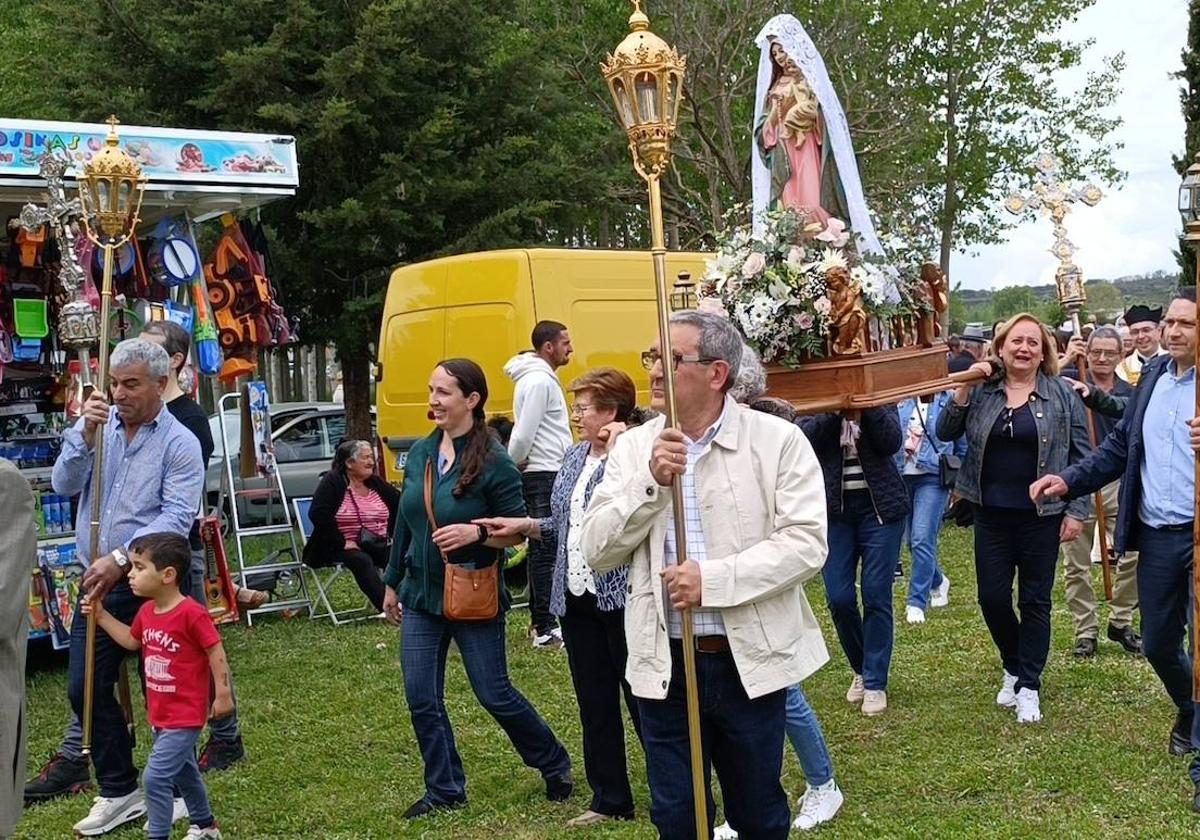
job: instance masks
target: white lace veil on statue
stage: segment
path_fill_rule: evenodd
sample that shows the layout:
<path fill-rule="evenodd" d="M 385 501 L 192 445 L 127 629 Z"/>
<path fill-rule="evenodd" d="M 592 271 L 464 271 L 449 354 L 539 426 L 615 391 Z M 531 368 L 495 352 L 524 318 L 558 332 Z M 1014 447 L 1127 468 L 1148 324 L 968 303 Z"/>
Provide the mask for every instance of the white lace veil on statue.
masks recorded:
<path fill-rule="evenodd" d="M 786 53 L 800 68 L 818 100 L 826 127 L 825 143 L 830 144 L 851 218 L 844 220 L 860 241 L 862 253 L 884 255 L 867 209 L 845 114 L 831 81 L 825 64 L 815 45 L 799 21 L 791 14 L 780 14 L 768 21 L 755 39 L 761 51 L 757 80 L 754 125 L 757 126 L 762 117 L 772 78 L 771 39 L 777 41 Z M 757 233 L 761 228 L 761 216 L 768 208 L 771 184 L 771 176 L 760 154 L 756 143 L 752 143 L 753 226 Z"/>

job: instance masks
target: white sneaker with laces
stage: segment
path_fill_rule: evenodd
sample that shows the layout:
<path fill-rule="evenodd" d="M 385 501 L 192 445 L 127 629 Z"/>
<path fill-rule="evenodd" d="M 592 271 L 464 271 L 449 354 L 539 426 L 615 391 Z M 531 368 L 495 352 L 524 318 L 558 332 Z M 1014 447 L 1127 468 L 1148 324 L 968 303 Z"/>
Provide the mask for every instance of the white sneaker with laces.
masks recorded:
<path fill-rule="evenodd" d="M 803 831 L 809 830 L 832 819 L 840 809 L 844 801 L 844 796 L 834 779 L 830 779 L 827 783 L 817 787 L 808 787 L 798 803 L 798 815 L 793 823 L 793 828 Z"/>
<path fill-rule="evenodd" d="M 855 674 L 851 684 L 846 693 L 846 700 L 850 703 L 855 704 L 862 703 L 864 696 L 864 688 L 863 679 L 860 674 Z"/>
<path fill-rule="evenodd" d="M 738 840 L 738 835 L 730 826 L 728 821 L 717 826 L 714 830 L 713 836 L 714 840 Z"/>
<path fill-rule="evenodd" d="M 925 611 L 918 607 L 912 606 L 908 606 L 906 610 L 906 622 L 909 624 L 916 624 L 925 623 L 926 620 Z"/>
<path fill-rule="evenodd" d="M 105 797 L 95 797 L 88 816 L 76 823 L 73 827 L 75 834 L 82 836 L 99 836 L 106 834 L 127 823 L 132 822 L 145 815 L 146 810 L 142 791 L 138 789 L 122 797 L 109 798 Z"/>
<path fill-rule="evenodd" d="M 930 606 L 939 608 L 948 606 L 949 600 L 950 580 L 943 574 L 942 584 L 931 592 Z"/>
<path fill-rule="evenodd" d="M 1015 707 L 1017 702 L 1016 689 L 1016 685 L 1017 677 L 1005 671 L 1003 672 L 1002 687 L 996 697 L 996 704 L 1003 707 Z"/>
<path fill-rule="evenodd" d="M 1022 687 L 1016 694 L 1017 723 L 1035 723 L 1041 721 L 1040 698 L 1038 691 Z"/>
<path fill-rule="evenodd" d="M 222 835 L 216 823 L 206 828 L 202 828 L 194 824 L 190 826 L 188 832 L 185 837 L 185 840 L 223 840 Z"/>
<path fill-rule="evenodd" d="M 867 716 L 874 716 L 882 714 L 887 708 L 887 696 L 885 690 L 865 690 L 862 705 L 862 713 Z"/>
<path fill-rule="evenodd" d="M 173 799 L 172 808 L 172 825 L 187 819 L 189 816 L 185 801 L 181 798 L 177 797 Z M 147 820 L 143 826 L 143 830 L 149 831 L 149 821 Z"/>

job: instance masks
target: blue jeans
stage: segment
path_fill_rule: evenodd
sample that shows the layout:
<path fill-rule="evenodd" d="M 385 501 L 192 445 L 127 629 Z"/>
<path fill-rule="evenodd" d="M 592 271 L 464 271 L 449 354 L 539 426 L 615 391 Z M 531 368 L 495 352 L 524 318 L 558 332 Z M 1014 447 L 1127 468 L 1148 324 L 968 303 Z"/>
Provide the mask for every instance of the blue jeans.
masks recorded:
<path fill-rule="evenodd" d="M 114 690 L 127 651 L 119 645 L 101 628 L 97 626 L 95 636 L 94 685 L 92 728 L 92 755 L 100 796 L 112 798 L 122 797 L 137 789 L 137 772 L 132 755 L 133 740 Z M 68 696 L 76 716 L 82 719 L 85 681 L 86 618 L 77 604 L 72 623 L 68 669 Z M 131 624 L 143 601 L 132 593 L 127 581 L 120 581 L 103 600 L 104 609 L 122 623 Z"/>
<path fill-rule="evenodd" d="M 485 622 L 454 622 L 440 616 L 405 607 L 403 614 L 400 655 L 408 709 L 425 766 L 426 800 L 438 806 L 466 801 L 465 775 L 444 700 L 445 670 L 449 641 L 456 641 L 468 679 L 478 700 L 503 729 L 527 766 L 538 769 L 546 780 L 571 772 L 570 756 L 542 718 L 512 684 L 507 669 L 504 613 L 494 620 Z"/>
<path fill-rule="evenodd" d="M 912 505 L 912 509 L 907 520 L 908 545 L 912 560 L 912 567 L 906 605 L 925 610 L 928 606 L 931 590 L 940 587 L 944 578 L 938 562 L 938 540 L 949 491 L 941 486 L 940 477 L 936 474 L 904 475 Z"/>
<path fill-rule="evenodd" d="M 207 793 L 198 766 L 195 751 L 201 728 L 185 729 L 155 729 L 153 745 L 142 777 L 149 823 L 148 835 L 151 840 L 169 837 L 172 826 L 173 801 L 176 789 L 186 803 L 190 823 L 205 827 L 212 825 L 214 821 Z"/>
<path fill-rule="evenodd" d="M 1180 712 L 1193 714 L 1192 745 L 1200 745 L 1200 705 L 1192 700 L 1192 661 L 1185 647 L 1185 636 L 1194 617 L 1192 601 L 1192 567 L 1193 555 L 1192 532 L 1190 525 L 1183 531 L 1154 530 L 1142 524 L 1138 530 L 1139 552 L 1137 584 L 1143 641 L 1143 654 L 1152 666 Z M 1189 773 L 1194 783 L 1200 783 L 1200 755 L 1193 753 Z"/>
<path fill-rule="evenodd" d="M 880 524 L 867 491 L 846 491 L 843 497 L 842 514 L 828 517 L 829 553 L 822 575 L 833 622 L 842 648 L 854 672 L 862 675 L 865 689 L 886 690 L 893 646 L 892 586 L 903 533 L 904 520 Z M 863 606 L 860 614 L 856 587 L 860 559 L 862 564 L 861 587 Z"/>
<path fill-rule="evenodd" d="M 802 768 L 807 783 L 810 788 L 825 784 L 833 778 L 832 761 L 818 720 L 799 683 L 787 688 L 785 712 L 785 731 Z"/>
<path fill-rule="evenodd" d="M 782 690 L 751 700 L 746 693 L 731 654 L 697 652 L 696 659 L 704 774 L 710 832 L 716 808 L 711 793 L 711 770 L 715 768 L 721 787 L 726 818 L 739 836 L 759 840 L 786 840 L 790 826 L 789 804 L 781 783 L 785 695 Z M 651 819 L 662 840 L 696 840 L 695 822 L 681 642 L 671 641 L 672 677 L 665 700 L 638 699 L 651 800 Z"/>

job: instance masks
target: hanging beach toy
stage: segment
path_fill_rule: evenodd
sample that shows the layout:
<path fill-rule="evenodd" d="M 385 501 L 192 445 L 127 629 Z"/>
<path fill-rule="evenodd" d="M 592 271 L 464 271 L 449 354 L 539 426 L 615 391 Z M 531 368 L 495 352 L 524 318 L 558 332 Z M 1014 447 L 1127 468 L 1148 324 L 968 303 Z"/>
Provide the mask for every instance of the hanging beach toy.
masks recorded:
<path fill-rule="evenodd" d="M 47 315 L 47 302 L 43 299 L 14 298 L 13 302 L 15 331 L 18 337 L 29 339 L 41 339 L 49 335 L 49 327 Z"/>

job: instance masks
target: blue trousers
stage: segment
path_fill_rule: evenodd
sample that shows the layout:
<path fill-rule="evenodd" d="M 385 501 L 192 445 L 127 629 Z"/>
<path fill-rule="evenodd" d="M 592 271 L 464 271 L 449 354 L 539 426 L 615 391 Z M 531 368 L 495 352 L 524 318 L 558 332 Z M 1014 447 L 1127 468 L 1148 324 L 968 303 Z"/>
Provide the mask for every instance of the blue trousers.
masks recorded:
<path fill-rule="evenodd" d="M 790 826 L 790 812 L 781 781 L 785 696 L 783 689 L 752 700 L 746 694 L 731 654 L 696 653 L 703 763 L 710 833 L 716 808 L 711 793 L 711 770 L 715 768 L 721 787 L 726 818 L 741 837 L 757 840 L 786 840 Z M 638 699 L 651 799 L 651 819 L 662 840 L 696 840 L 681 642 L 671 641 L 672 675 L 665 700 Z"/>
<path fill-rule="evenodd" d="M 818 720 L 799 683 L 787 688 L 785 712 L 785 731 L 800 764 L 809 787 L 819 787 L 834 778 L 832 761 Z"/>
<path fill-rule="evenodd" d="M 842 648 L 854 672 L 862 675 L 865 689 L 886 690 L 893 647 L 894 630 L 892 600 L 894 572 L 899 556 L 904 520 L 880 524 L 867 491 L 849 491 L 844 494 L 842 514 L 828 517 L 829 553 L 822 575 L 833 622 Z M 857 586 L 860 561 L 862 608 L 860 613 Z"/>
<path fill-rule="evenodd" d="M 1192 590 L 1193 543 L 1191 525 L 1182 530 L 1153 529 L 1143 524 L 1138 531 L 1139 551 L 1137 586 L 1142 619 L 1143 654 L 1154 669 L 1171 699 L 1181 712 L 1193 714 L 1192 742 L 1200 746 L 1200 707 L 1192 701 L 1192 659 L 1185 647 L 1185 637 L 1194 617 Z M 1200 755 L 1193 753 L 1189 773 L 1194 783 L 1200 783 Z"/>
<path fill-rule="evenodd" d="M 137 771 L 132 758 L 133 738 L 127 728 L 123 712 L 114 690 L 127 651 L 119 645 L 102 629 L 97 627 L 95 637 L 94 677 L 93 682 L 92 755 L 100 796 L 112 798 L 122 797 L 137 789 Z M 85 683 L 86 617 L 77 605 L 72 623 L 68 667 L 68 696 L 76 717 L 82 719 Z M 120 581 L 102 601 L 106 611 L 125 624 L 131 624 L 143 601 L 132 593 L 127 581 Z"/>
<path fill-rule="evenodd" d="M 188 729 L 155 729 L 153 745 L 142 778 L 149 824 L 148 833 L 150 840 L 168 839 L 172 826 L 173 804 L 176 789 L 186 803 L 190 823 L 205 827 L 211 826 L 214 821 L 207 793 L 198 766 L 195 750 L 201 731 L 200 727 Z"/>
<path fill-rule="evenodd" d="M 442 616 L 404 608 L 400 654 L 407 702 L 414 731 L 424 760 L 426 799 L 433 804 L 452 804 L 466 801 L 466 778 L 444 701 L 445 667 L 450 640 L 455 640 L 469 681 L 478 700 L 503 729 L 527 766 L 537 769 L 547 779 L 569 773 L 572 764 L 566 750 L 526 698 L 513 686 L 507 670 L 504 614 L 489 622 L 454 622 Z"/>
<path fill-rule="evenodd" d="M 926 610 L 929 603 L 931 590 L 941 586 L 943 577 L 938 561 L 938 539 L 947 502 L 948 490 L 942 486 L 938 474 L 904 475 L 912 507 L 906 523 L 907 539 L 912 561 L 912 567 L 906 605 Z"/>

